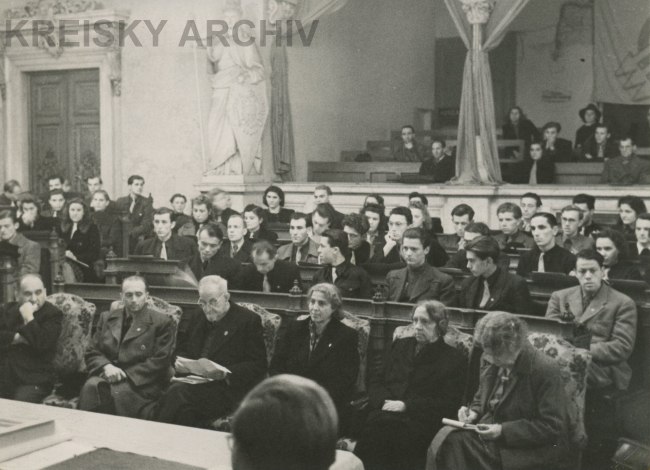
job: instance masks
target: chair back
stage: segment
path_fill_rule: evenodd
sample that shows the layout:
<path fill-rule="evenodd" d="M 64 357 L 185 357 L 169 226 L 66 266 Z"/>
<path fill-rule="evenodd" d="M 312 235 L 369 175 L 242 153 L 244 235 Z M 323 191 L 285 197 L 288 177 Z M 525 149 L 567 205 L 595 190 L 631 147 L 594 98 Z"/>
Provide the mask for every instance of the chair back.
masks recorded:
<path fill-rule="evenodd" d="M 358 338 L 359 371 L 355 387 L 356 392 L 366 392 L 367 356 L 370 332 L 370 321 L 356 316 L 343 310 L 343 319 L 340 321 L 345 325 L 353 329 L 357 332 Z"/>
<path fill-rule="evenodd" d="M 274 352 L 277 338 L 281 322 L 281 318 L 279 315 L 269 312 L 257 304 L 247 303 L 238 303 L 238 305 L 257 314 L 261 318 L 267 361 L 269 365 L 270 365 Z"/>
<path fill-rule="evenodd" d="M 530 333 L 528 338 L 533 347 L 556 361 L 560 367 L 561 374 L 568 400 L 569 430 L 571 442 L 579 448 L 584 449 L 587 443 L 587 437 L 584 424 L 585 404 L 585 397 L 587 386 L 587 372 L 592 358 L 589 350 L 576 348 L 567 341 L 551 334 L 541 333 Z"/>
<path fill-rule="evenodd" d="M 472 335 L 463 332 L 453 326 L 449 326 L 446 334 L 444 338 L 445 343 L 457 349 L 467 358 L 469 358 L 473 343 L 473 339 Z M 393 336 L 393 341 L 398 339 L 412 337 L 416 334 L 413 325 L 410 324 L 397 327 L 394 331 Z"/>
<path fill-rule="evenodd" d="M 62 330 L 57 343 L 57 348 L 53 362 L 56 373 L 60 377 L 79 372 L 86 372 L 86 365 L 84 359 L 85 353 L 91 339 L 93 320 L 96 310 L 96 306 L 75 295 L 66 293 L 57 293 L 49 296 L 45 299 L 61 310 L 63 314 Z"/>

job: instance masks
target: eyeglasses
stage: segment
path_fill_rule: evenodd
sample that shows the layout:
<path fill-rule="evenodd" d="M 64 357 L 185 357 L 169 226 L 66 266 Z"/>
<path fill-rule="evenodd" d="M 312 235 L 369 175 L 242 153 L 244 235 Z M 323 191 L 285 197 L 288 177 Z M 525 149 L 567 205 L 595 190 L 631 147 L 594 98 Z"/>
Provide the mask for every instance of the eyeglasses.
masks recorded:
<path fill-rule="evenodd" d="M 200 307 L 204 309 L 208 307 L 216 308 L 217 307 L 220 300 L 225 294 L 226 293 L 222 293 L 222 294 L 215 298 L 211 299 L 207 302 L 202 299 L 198 298 L 200 299 L 196 302 Z"/>

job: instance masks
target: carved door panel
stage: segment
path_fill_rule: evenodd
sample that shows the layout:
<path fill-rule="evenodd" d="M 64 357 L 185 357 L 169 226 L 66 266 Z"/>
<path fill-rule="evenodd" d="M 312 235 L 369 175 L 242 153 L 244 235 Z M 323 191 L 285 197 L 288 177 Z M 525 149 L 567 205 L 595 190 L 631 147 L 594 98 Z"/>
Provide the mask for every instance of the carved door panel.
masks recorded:
<path fill-rule="evenodd" d="M 39 193 L 46 191 L 46 178 L 57 173 L 70 180 L 74 191 L 85 192 L 84 180 L 88 176 L 100 173 L 100 120 L 99 77 L 98 70 L 88 70 L 59 71 L 31 74 L 30 79 L 31 94 L 30 159 L 30 180 L 32 191 Z"/>

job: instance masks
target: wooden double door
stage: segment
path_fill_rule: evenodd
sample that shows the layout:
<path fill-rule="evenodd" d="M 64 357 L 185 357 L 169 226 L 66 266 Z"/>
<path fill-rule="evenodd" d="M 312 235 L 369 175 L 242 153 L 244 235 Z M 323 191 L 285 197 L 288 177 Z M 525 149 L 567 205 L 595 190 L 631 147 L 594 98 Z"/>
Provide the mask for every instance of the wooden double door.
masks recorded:
<path fill-rule="evenodd" d="M 30 73 L 30 157 L 29 168 L 31 190 L 39 194 L 47 190 L 47 178 L 52 175 L 60 175 L 69 180 L 74 191 L 86 193 L 85 179 L 89 176 L 100 175 L 100 112 L 99 73 L 98 69 L 74 70 Z"/>

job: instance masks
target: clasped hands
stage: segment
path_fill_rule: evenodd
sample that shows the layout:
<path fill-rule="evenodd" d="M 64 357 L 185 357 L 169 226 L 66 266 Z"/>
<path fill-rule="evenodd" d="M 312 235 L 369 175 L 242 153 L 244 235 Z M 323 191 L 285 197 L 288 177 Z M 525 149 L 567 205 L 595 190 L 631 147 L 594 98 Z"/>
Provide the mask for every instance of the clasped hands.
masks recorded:
<path fill-rule="evenodd" d="M 478 424 L 475 432 L 479 435 L 480 438 L 487 440 L 496 440 L 502 435 L 502 424 Z M 478 414 L 474 411 L 463 405 L 458 412 L 458 420 L 464 423 L 470 424 L 474 424 L 478 418 Z"/>

